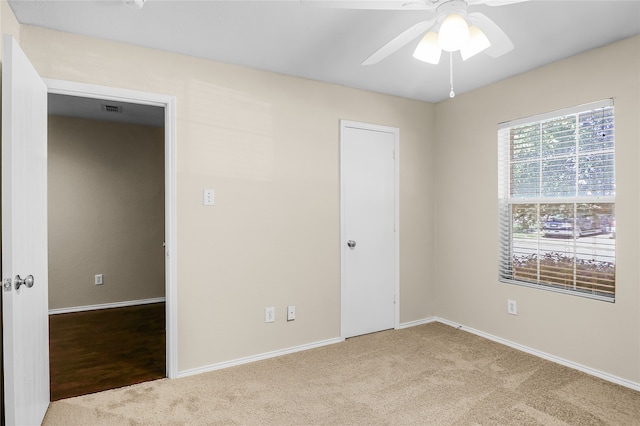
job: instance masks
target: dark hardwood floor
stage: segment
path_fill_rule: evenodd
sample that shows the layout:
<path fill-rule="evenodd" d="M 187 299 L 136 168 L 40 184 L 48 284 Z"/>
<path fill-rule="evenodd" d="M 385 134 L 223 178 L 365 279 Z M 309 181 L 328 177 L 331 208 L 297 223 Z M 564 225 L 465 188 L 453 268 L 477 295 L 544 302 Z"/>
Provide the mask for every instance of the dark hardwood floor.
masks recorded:
<path fill-rule="evenodd" d="M 50 363 L 51 401 L 92 393 L 165 377 L 166 354 L 165 349 L 165 303 L 159 303 L 138 306 L 53 315 L 49 316 L 50 328 Z"/>

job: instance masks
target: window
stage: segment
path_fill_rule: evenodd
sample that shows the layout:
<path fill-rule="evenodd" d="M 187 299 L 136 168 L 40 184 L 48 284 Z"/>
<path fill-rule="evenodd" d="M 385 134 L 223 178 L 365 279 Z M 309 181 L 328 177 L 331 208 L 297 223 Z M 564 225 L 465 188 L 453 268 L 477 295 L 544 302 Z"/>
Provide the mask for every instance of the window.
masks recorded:
<path fill-rule="evenodd" d="M 501 124 L 498 132 L 499 154 L 499 225 L 500 240 L 499 281 L 570 293 L 610 301 L 615 300 L 615 191 L 614 108 L 612 99 Z"/>

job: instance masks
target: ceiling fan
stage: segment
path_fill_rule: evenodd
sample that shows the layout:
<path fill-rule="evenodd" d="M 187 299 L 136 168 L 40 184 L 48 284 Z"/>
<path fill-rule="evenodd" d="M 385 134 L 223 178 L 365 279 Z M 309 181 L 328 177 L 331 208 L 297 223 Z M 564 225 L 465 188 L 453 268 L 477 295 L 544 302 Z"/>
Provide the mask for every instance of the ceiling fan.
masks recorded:
<path fill-rule="evenodd" d="M 362 62 L 362 66 L 376 64 L 418 37 L 424 34 L 413 54 L 414 58 L 432 64 L 438 64 L 443 50 L 449 52 L 449 64 L 450 98 L 455 97 L 453 78 L 453 52 L 459 50 L 463 60 L 482 52 L 494 58 L 504 55 L 513 49 L 514 45 L 502 29 L 484 14 L 477 12 L 467 13 L 468 6 L 483 4 L 491 6 L 498 6 L 528 1 L 527 0 L 367 0 L 300 0 L 330 7 L 360 9 L 413 10 L 425 10 L 429 12 L 428 19 L 413 25 L 376 51 Z"/>
<path fill-rule="evenodd" d="M 500 27 L 485 15 L 479 12 L 467 13 L 468 6 L 484 4 L 491 6 L 499 6 L 522 2 L 527 0 L 365 0 L 348 0 L 344 1 L 328 0 L 309 0 L 316 4 L 326 2 L 324 6 L 353 9 L 412 10 L 423 10 L 429 12 L 428 19 L 417 23 L 400 34 L 376 51 L 363 61 L 361 65 L 374 65 L 420 36 L 426 33 L 414 53 L 414 58 L 437 65 L 443 50 L 450 52 L 460 50 L 464 60 L 482 51 L 491 57 L 495 58 L 504 55 L 514 48 L 513 43 Z"/>

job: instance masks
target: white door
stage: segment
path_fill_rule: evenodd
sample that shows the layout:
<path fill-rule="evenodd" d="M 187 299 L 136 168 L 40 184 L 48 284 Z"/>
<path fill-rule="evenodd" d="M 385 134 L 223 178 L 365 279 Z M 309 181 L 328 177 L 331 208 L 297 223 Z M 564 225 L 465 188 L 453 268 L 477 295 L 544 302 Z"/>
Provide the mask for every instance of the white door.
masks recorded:
<path fill-rule="evenodd" d="M 48 289 L 47 232 L 47 88 L 12 36 L 3 35 L 2 80 L 2 263 L 3 285 L 2 293 L 5 418 L 7 425 L 40 425 L 49 403 Z M 16 276 L 30 285 L 28 277 L 33 276 L 32 288 L 25 284 L 16 289 Z"/>
<path fill-rule="evenodd" d="M 397 149 L 398 129 L 341 121 L 341 193 L 342 295 L 342 337 L 346 338 L 396 327 L 395 295 L 397 287 L 397 261 L 396 182 L 397 176 L 395 154 Z"/>

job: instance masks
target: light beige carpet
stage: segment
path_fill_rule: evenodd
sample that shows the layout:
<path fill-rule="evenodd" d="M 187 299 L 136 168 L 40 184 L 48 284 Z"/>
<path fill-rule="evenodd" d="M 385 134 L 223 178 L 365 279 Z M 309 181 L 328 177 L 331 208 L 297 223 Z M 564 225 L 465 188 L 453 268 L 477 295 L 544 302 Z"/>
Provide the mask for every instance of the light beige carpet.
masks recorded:
<path fill-rule="evenodd" d="M 402 330 L 382 332 L 350 339 L 341 343 L 245 365 L 175 380 L 165 379 L 52 403 L 43 425 L 375 425 L 640 425 L 640 393 L 521 352 L 439 323 L 433 323 Z"/>

